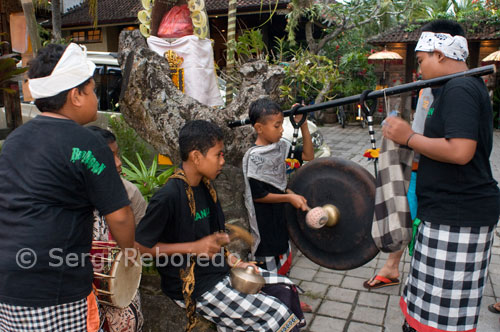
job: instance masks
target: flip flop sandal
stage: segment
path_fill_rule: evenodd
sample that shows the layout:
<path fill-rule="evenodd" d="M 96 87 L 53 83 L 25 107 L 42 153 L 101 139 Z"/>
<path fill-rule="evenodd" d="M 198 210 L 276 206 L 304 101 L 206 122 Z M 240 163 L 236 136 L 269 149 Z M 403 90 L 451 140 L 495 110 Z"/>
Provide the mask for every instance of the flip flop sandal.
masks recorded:
<path fill-rule="evenodd" d="M 392 278 L 388 278 L 381 276 L 377 275 L 369 280 L 368 280 L 363 283 L 364 288 L 369 289 L 376 289 L 389 286 L 397 285 L 400 283 L 399 279 L 395 278 L 391 279 Z M 372 286 L 369 283 L 373 280 L 377 280 L 380 282 Z"/>
<path fill-rule="evenodd" d="M 488 306 L 488 310 L 493 313 L 496 314 L 500 314 L 500 310 L 496 309 L 495 304 L 491 304 Z"/>

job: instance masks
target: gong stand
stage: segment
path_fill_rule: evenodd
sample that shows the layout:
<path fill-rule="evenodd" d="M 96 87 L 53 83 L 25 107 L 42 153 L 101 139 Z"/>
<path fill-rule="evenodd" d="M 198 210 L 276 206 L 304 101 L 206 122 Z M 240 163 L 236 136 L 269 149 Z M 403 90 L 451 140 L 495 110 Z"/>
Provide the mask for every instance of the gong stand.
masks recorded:
<path fill-rule="evenodd" d="M 417 90 L 429 87 L 440 86 L 452 79 L 455 78 L 470 76 L 479 76 L 488 75 L 495 72 L 495 65 L 488 65 L 457 73 L 426 80 L 422 80 L 380 90 L 372 91 L 367 94 L 365 100 L 371 100 L 381 98 L 387 96 L 395 95 L 415 90 Z M 332 100 L 322 103 L 299 107 L 295 112 L 295 114 L 301 114 L 319 111 L 344 105 L 358 103 L 362 95 L 359 94 L 351 96 Z M 228 123 L 229 128 L 238 127 L 244 125 L 250 124 L 250 118 L 235 120 Z M 291 115 L 291 109 L 283 112 L 285 117 Z"/>

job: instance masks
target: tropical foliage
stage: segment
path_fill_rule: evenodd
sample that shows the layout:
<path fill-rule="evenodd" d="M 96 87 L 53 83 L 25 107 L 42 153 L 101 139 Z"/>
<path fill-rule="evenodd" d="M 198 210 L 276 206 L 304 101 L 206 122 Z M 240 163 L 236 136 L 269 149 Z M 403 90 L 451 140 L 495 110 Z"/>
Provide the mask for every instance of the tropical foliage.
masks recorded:
<path fill-rule="evenodd" d="M 8 82 L 21 80 L 21 75 L 29 69 L 27 68 L 18 68 L 16 66 L 20 59 L 18 54 L 5 54 L 0 56 L 0 91 L 8 93 L 15 93 L 15 91 L 7 86 Z M 4 45 L 9 43 L 5 41 L 0 41 L 0 46 Z M 2 33 L 1 35 L 6 35 L 6 33 Z"/>
<path fill-rule="evenodd" d="M 116 136 L 117 143 L 120 148 L 121 157 L 127 158 L 135 164 L 139 164 L 137 153 L 140 157 L 147 165 L 151 163 L 155 157 L 155 151 L 136 133 L 134 129 L 129 126 L 124 120 L 122 115 L 117 115 L 113 114 L 108 119 L 108 124 L 111 130 Z"/>
<path fill-rule="evenodd" d="M 146 167 L 139 154 L 135 154 L 139 164 L 138 167 L 125 157 L 121 158 L 127 163 L 128 167 L 122 166 L 122 171 L 125 178 L 135 184 L 138 188 L 146 201 L 149 201 L 155 192 L 165 184 L 168 179 L 173 173 L 175 169 L 173 166 L 157 174 L 158 168 L 158 164 L 156 159 L 154 159 L 150 167 Z"/>
<path fill-rule="evenodd" d="M 291 106 L 298 98 L 308 103 L 320 96 L 320 99 L 332 97 L 333 87 L 339 78 L 339 73 L 335 64 L 332 60 L 324 56 L 312 54 L 309 51 L 299 50 L 294 53 L 293 61 L 287 63 L 284 67 L 286 75 L 284 85 L 280 87 L 282 96 L 285 97 L 288 102 L 286 106 Z"/>

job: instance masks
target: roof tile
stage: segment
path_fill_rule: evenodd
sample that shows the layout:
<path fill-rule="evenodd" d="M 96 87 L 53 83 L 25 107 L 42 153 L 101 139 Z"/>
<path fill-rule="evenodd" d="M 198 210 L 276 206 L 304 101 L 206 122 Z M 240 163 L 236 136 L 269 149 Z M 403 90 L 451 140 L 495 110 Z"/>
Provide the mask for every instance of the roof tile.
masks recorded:
<path fill-rule="evenodd" d="M 388 43 L 416 43 L 421 33 L 421 28 L 426 22 L 424 23 L 408 25 L 410 24 L 404 24 L 397 27 L 393 28 L 386 32 L 380 34 L 369 39 L 368 42 L 375 45 L 382 45 Z M 485 23 L 475 24 L 471 23 L 461 23 L 466 32 L 466 36 L 468 40 L 483 40 L 500 39 L 500 25 L 489 24 Z"/>
<path fill-rule="evenodd" d="M 99 24 L 109 24 L 123 22 L 124 24 L 137 22 L 137 12 L 142 9 L 141 0 L 98 0 L 98 20 Z M 88 9 L 88 3 L 86 0 L 84 3 L 72 9 L 62 16 L 62 27 L 90 25 L 92 21 Z M 276 4 L 275 0 L 238 0 L 238 10 L 248 10 L 255 9 L 272 7 Z M 223 12 L 227 10 L 228 0 L 205 0 L 208 13 L 215 12 Z M 280 6 L 287 4 L 292 0 L 278 0 Z"/>

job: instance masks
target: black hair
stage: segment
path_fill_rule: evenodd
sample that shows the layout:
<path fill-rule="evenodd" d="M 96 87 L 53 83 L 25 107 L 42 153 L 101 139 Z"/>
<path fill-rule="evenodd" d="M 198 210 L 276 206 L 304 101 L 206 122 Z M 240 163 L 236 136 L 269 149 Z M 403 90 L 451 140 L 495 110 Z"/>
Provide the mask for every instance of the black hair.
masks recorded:
<path fill-rule="evenodd" d="M 465 32 L 462 26 L 458 23 L 451 20 L 439 19 L 428 23 L 423 26 L 421 30 L 426 31 L 437 33 L 446 33 L 452 36 L 456 36 L 457 35 L 465 37 Z"/>
<path fill-rule="evenodd" d="M 98 135 L 103 138 L 106 142 L 108 144 L 110 144 L 116 142 L 116 136 L 110 131 L 106 129 L 103 129 L 97 126 L 91 125 L 93 126 L 87 126 L 86 128 L 90 130 L 97 135 Z"/>
<path fill-rule="evenodd" d="M 261 98 L 251 103 L 249 110 L 249 114 L 250 122 L 253 125 L 258 122 L 265 122 L 265 118 L 270 115 L 273 115 L 282 113 L 282 110 L 279 105 L 275 102 L 268 98 Z"/>
<path fill-rule="evenodd" d="M 182 128 L 179 133 L 179 144 L 180 154 L 182 161 L 187 161 L 191 151 L 198 150 L 205 156 L 209 149 L 216 145 L 218 141 L 223 141 L 224 136 L 221 128 L 215 124 L 204 120 L 194 120 L 192 121 L 188 121 Z"/>
<path fill-rule="evenodd" d="M 36 57 L 29 62 L 28 77 L 31 79 L 45 77 L 50 75 L 62 56 L 67 46 L 58 44 L 48 44 L 47 46 L 39 50 Z M 35 104 L 40 112 L 57 112 L 63 107 L 66 102 L 68 93 L 72 88 L 61 92 L 54 96 L 36 99 Z M 90 83 L 90 77 L 89 79 L 77 86 L 79 92 L 82 93 L 85 86 Z"/>

